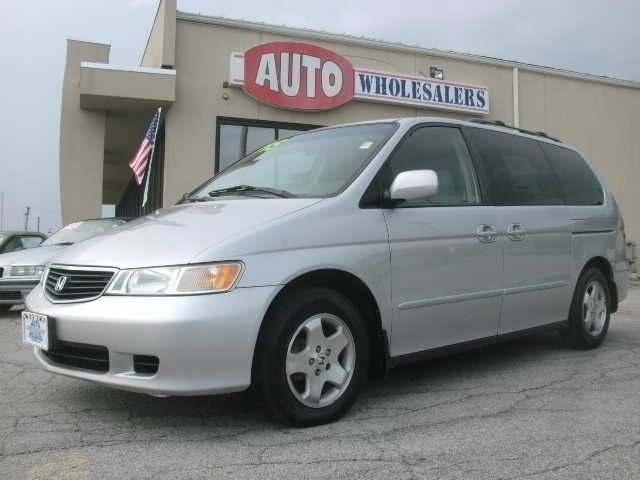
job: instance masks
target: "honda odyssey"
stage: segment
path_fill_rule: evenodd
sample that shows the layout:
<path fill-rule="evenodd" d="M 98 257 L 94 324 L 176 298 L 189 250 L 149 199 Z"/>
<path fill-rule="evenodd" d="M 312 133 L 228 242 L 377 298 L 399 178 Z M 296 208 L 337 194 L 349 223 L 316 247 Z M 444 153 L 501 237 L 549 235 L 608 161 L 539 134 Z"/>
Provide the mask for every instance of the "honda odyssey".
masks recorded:
<path fill-rule="evenodd" d="M 579 151 L 541 133 L 529 132 L 485 121 L 466 122 L 433 118 L 409 118 L 324 128 L 266 145 L 201 185 L 180 202 L 60 252 L 48 266 L 39 286 L 28 296 L 23 317 L 23 341 L 34 345 L 35 358 L 49 371 L 118 388 L 157 396 L 217 394 L 255 388 L 269 410 L 282 421 L 303 426 L 333 421 L 349 410 L 368 375 L 384 375 L 390 368 L 417 357 L 548 328 L 560 330 L 570 344 L 583 349 L 598 347 L 606 335 L 611 316 L 628 293 L 624 224 L 612 193 Z"/>

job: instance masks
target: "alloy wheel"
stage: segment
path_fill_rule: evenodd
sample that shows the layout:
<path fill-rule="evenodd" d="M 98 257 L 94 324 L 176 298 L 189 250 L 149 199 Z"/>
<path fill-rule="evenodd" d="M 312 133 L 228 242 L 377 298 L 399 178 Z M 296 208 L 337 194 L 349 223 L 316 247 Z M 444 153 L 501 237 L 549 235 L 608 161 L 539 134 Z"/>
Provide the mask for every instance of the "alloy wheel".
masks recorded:
<path fill-rule="evenodd" d="M 603 286 L 597 280 L 593 280 L 586 287 L 583 299 L 583 308 L 582 310 L 585 329 L 590 335 L 597 337 L 602 331 L 605 325 L 607 316 L 607 309 L 606 294 Z"/>
<path fill-rule="evenodd" d="M 351 332 L 345 321 L 332 314 L 325 313 L 315 315 L 302 322 L 293 335 L 288 345 L 285 365 L 287 381 L 291 392 L 300 403 L 311 408 L 321 408 L 332 404 L 347 390 L 354 372 L 356 357 L 355 343 Z"/>

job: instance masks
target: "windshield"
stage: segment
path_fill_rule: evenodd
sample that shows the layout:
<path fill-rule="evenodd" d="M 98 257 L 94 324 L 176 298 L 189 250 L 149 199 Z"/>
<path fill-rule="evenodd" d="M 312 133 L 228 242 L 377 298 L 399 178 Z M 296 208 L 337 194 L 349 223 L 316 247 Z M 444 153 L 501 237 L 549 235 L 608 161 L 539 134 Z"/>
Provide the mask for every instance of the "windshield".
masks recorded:
<path fill-rule="evenodd" d="M 62 228 L 41 244 L 47 246 L 65 244 L 71 244 L 85 240 L 99 234 L 110 230 L 126 222 L 121 219 L 102 219 L 98 220 L 89 220 L 72 223 Z"/>
<path fill-rule="evenodd" d="M 8 236 L 4 234 L 0 234 L 0 245 L 2 244 L 7 237 Z"/>
<path fill-rule="evenodd" d="M 283 192 L 289 197 L 324 197 L 336 194 L 346 187 L 389 138 L 397 128 L 396 123 L 375 123 L 318 130 L 266 145 L 237 162 L 192 193 L 191 197 L 201 198 L 209 196 L 209 192 L 241 186 L 243 188 L 221 193 L 237 195 L 256 195 L 269 194 L 269 190 Z M 259 191 L 260 187 L 268 191 Z M 258 187 L 253 189 L 246 187 Z"/>

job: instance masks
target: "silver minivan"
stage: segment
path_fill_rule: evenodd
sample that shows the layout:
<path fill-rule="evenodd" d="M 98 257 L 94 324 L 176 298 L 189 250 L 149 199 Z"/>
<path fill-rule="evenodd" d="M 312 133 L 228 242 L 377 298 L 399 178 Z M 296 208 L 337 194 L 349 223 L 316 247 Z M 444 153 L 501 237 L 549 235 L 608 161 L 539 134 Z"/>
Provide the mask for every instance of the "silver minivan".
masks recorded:
<path fill-rule="evenodd" d="M 303 426 L 333 421 L 349 410 L 367 376 L 384 376 L 388 369 L 411 359 L 548 328 L 560 330 L 570 344 L 584 350 L 602 344 L 612 315 L 628 292 L 624 225 L 613 195 L 578 151 L 548 136 L 484 122 L 469 122 L 430 118 L 411 118 L 323 128 L 264 146 L 186 195 L 178 205 L 166 208 L 61 252 L 48 267 L 39 286 L 29 296 L 23 318 L 23 340 L 34 345 L 35 358 L 49 371 L 118 388 L 157 396 L 218 394 L 254 388 L 270 411 L 282 421 Z"/>

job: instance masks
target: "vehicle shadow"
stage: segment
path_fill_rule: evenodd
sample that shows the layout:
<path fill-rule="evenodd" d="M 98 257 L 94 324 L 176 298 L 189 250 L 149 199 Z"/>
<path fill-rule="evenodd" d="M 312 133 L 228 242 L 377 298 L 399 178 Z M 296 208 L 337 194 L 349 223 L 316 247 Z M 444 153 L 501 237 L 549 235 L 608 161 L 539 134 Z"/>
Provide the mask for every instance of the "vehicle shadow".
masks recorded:
<path fill-rule="evenodd" d="M 486 378 L 523 375 L 524 365 L 543 365 L 545 361 L 574 354 L 572 350 L 565 347 L 557 333 L 547 333 L 515 339 L 498 344 L 481 347 L 399 366 L 391 370 L 386 379 L 371 379 L 366 385 L 358 402 L 348 417 L 355 421 L 367 410 L 386 407 L 391 397 L 448 389 L 459 390 L 471 389 L 486 382 Z M 281 427 L 267 415 L 261 399 L 252 391 L 213 396 L 177 397 L 158 398 L 136 393 L 117 390 L 88 382 L 77 380 L 70 381 L 56 376 L 58 382 L 63 382 L 50 395 L 57 405 L 65 405 L 64 410 L 71 415 L 80 412 L 99 412 L 107 423 L 125 418 L 132 422 L 160 432 L 167 427 L 182 429 L 200 426 L 217 426 L 238 429 L 270 425 L 277 428 Z M 9 312 L 0 313 L 0 320 L 12 320 L 19 323 L 20 307 L 15 307 Z"/>
<path fill-rule="evenodd" d="M 558 332 L 551 331 L 508 340 L 499 343 L 472 348 L 454 353 L 445 354 L 400 365 L 390 371 L 387 379 L 375 380 L 370 383 L 363 395 L 377 397 L 404 392 L 425 391 L 450 388 L 462 391 L 481 385 L 490 377 L 518 376 L 518 372 L 534 365 L 542 366 L 543 362 L 569 355 L 576 351 L 566 346 Z"/>
<path fill-rule="evenodd" d="M 268 428 L 283 428 L 267 415 L 261 399 L 251 391 L 217 396 L 178 397 L 156 398 L 140 394 L 115 390 L 97 385 L 78 381 L 73 388 L 56 390 L 57 401 L 69 405 L 80 404 L 80 410 L 98 405 L 98 409 L 107 412 L 115 418 L 126 418 L 131 422 L 159 432 L 167 428 L 180 429 L 183 433 L 188 430 L 197 435 L 192 427 L 221 427 L 218 431 Z M 488 376 L 508 375 L 521 364 L 531 362 L 540 363 L 564 351 L 568 351 L 555 333 L 522 338 L 499 344 L 401 366 L 391 370 L 387 379 L 369 380 L 354 410 L 348 415 L 349 419 L 357 422 L 361 413 L 358 405 L 366 401 L 366 410 L 372 410 L 388 402 L 388 397 L 427 391 L 432 386 L 454 381 L 458 389 L 472 388 Z M 213 435 L 216 428 L 203 430 L 202 435 Z"/>

